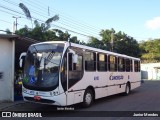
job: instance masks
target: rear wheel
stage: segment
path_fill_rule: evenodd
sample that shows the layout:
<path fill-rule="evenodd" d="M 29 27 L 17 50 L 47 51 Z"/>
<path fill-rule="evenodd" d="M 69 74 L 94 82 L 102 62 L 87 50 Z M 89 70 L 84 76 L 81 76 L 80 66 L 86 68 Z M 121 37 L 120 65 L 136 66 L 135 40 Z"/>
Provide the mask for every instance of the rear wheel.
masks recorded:
<path fill-rule="evenodd" d="M 126 95 L 126 96 L 130 94 L 130 84 L 128 83 L 127 82 L 125 90 L 124 95 Z"/>
<path fill-rule="evenodd" d="M 93 99 L 93 93 L 91 89 L 87 89 L 84 94 L 82 106 L 83 104 L 83 107 L 87 107 L 91 106 L 91 105 L 93 102 L 94 97 Z"/>

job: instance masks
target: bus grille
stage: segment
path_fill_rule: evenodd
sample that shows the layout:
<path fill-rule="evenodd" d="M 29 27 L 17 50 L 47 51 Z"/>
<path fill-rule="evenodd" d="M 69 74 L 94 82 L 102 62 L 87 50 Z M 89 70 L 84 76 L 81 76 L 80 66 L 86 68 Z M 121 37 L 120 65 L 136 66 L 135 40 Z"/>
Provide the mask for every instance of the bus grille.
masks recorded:
<path fill-rule="evenodd" d="M 42 97 L 40 100 L 36 100 L 32 97 L 24 97 L 26 100 L 35 102 L 46 103 L 55 103 L 55 101 L 46 99 L 42 99 Z"/>

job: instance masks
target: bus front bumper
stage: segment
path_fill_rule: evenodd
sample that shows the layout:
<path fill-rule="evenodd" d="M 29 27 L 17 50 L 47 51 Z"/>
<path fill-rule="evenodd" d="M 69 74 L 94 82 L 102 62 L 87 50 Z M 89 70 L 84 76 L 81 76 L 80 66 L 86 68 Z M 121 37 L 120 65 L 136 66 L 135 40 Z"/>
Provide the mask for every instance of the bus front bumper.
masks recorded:
<path fill-rule="evenodd" d="M 63 93 L 59 95 L 53 96 L 45 96 L 41 95 L 29 94 L 24 92 L 22 93 L 24 101 L 32 102 L 36 103 L 45 104 L 53 105 L 62 106 L 66 106 L 66 95 L 67 94 Z"/>

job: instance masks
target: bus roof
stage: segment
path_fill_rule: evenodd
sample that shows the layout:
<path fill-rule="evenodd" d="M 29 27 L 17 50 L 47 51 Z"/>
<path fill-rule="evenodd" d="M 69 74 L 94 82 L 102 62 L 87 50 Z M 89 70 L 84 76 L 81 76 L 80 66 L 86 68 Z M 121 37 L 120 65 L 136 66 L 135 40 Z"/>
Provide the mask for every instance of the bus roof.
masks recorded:
<path fill-rule="evenodd" d="M 48 43 L 48 44 L 55 43 L 62 43 L 66 44 L 67 48 L 69 45 L 76 47 L 79 47 L 80 48 L 89 50 L 102 53 L 106 53 L 106 54 L 118 56 L 132 59 L 139 60 L 141 59 L 139 58 L 133 57 L 122 54 L 117 53 L 113 52 L 100 49 L 91 47 L 84 45 L 82 45 L 78 44 L 65 41 L 48 41 L 46 42 L 42 42 L 34 44 L 32 45 L 38 45 Z"/>

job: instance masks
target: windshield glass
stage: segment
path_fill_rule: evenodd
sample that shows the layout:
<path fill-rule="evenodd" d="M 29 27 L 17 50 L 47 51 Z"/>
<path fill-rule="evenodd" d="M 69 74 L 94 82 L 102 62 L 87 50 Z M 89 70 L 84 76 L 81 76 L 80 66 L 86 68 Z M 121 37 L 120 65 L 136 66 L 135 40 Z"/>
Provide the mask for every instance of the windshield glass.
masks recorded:
<path fill-rule="evenodd" d="M 57 88 L 58 84 L 59 73 L 60 63 L 64 46 L 64 44 L 38 44 L 40 45 L 36 45 L 30 46 L 26 57 L 24 69 L 24 76 L 23 83 L 24 87 L 35 90 L 45 90 L 47 91 L 52 90 Z"/>

